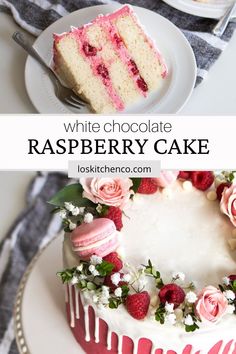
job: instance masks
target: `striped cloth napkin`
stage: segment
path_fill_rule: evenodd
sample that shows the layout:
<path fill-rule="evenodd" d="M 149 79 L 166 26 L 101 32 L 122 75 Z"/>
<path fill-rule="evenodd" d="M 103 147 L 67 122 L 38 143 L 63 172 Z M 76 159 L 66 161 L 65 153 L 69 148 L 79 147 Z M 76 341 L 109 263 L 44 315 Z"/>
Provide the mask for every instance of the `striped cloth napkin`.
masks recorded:
<path fill-rule="evenodd" d="M 27 206 L 14 223 L 8 233 L 6 237 L 0 245 L 0 354 L 18 354 L 18 350 L 14 338 L 14 329 L 13 310 L 16 292 L 20 281 L 24 273 L 27 266 L 35 254 L 53 238 L 57 234 L 61 227 L 61 219 L 56 215 L 50 214 L 51 207 L 47 202 L 52 196 L 68 182 L 67 176 L 59 173 L 50 173 L 48 174 L 38 174 L 33 180 L 28 189 L 26 197 Z"/>
<path fill-rule="evenodd" d="M 53 22 L 73 11 L 89 6 L 103 4 L 110 4 L 119 2 L 122 4 L 127 3 L 147 8 L 160 14 L 167 18 L 183 31 L 191 45 L 195 54 L 198 70 L 196 84 L 199 84 L 206 76 L 210 67 L 218 58 L 221 53 L 225 48 L 232 35 L 236 25 L 232 21 L 228 26 L 222 38 L 218 38 L 211 34 L 211 30 L 215 24 L 214 20 L 202 18 L 183 13 L 172 8 L 161 0 L 122 0 L 118 1 L 110 0 L 25 0 L 0 0 L 0 5 L 9 9 L 17 23 L 32 34 L 38 36 L 47 27 Z"/>

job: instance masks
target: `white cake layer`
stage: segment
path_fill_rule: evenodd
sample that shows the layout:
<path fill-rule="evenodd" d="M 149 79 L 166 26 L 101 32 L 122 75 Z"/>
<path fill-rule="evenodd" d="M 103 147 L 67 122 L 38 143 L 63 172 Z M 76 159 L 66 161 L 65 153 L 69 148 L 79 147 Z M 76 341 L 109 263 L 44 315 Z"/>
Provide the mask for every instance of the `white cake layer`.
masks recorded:
<path fill-rule="evenodd" d="M 122 230 L 122 245 L 124 249 L 125 259 L 131 264 L 137 266 L 145 262 L 150 258 L 160 271 L 163 276 L 165 282 L 170 282 L 172 271 L 181 271 L 185 273 L 189 281 L 195 280 L 199 289 L 206 285 L 216 285 L 221 282 L 223 276 L 235 273 L 236 269 L 236 255 L 228 249 L 227 239 L 231 237 L 233 228 L 227 217 L 220 213 L 218 201 L 210 201 L 206 198 L 206 194 L 193 188 L 190 192 L 183 190 L 181 182 L 176 182 L 171 189 L 171 196 L 164 192 L 151 195 L 136 195 L 129 208 L 125 210 L 127 217 L 123 217 L 124 226 Z M 218 324 L 208 325 L 203 324 L 199 330 L 193 333 L 186 333 L 183 327 L 172 326 L 167 324 L 161 325 L 152 318 L 151 313 L 152 307 L 150 307 L 150 313 L 147 319 L 143 321 L 137 321 L 132 318 L 124 307 L 120 306 L 117 310 L 105 309 L 98 309 L 88 297 L 85 301 L 91 304 L 96 312 L 97 316 L 105 320 L 109 326 L 110 330 L 122 335 L 126 335 L 136 341 L 141 337 L 149 338 L 157 348 L 162 348 L 166 350 L 174 350 L 180 354 L 187 344 L 193 345 L 193 352 L 200 350 L 206 354 L 218 341 L 223 340 L 225 344 L 235 338 L 236 317 L 231 315 L 226 315 Z M 72 267 L 78 263 L 78 259 L 72 251 L 69 237 L 66 236 L 64 244 L 64 259 L 65 267 Z M 154 295 L 156 290 L 152 287 Z"/>

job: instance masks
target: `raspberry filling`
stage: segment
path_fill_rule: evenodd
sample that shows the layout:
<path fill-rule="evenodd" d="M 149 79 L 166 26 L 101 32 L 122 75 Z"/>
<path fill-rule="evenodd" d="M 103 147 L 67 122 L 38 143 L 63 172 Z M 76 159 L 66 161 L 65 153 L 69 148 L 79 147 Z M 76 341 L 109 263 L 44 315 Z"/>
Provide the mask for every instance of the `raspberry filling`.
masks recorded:
<path fill-rule="evenodd" d="M 88 43 L 88 42 L 84 42 L 83 46 L 83 50 L 86 56 L 90 57 L 91 56 L 95 56 L 97 53 L 97 49 Z"/>
<path fill-rule="evenodd" d="M 97 72 L 103 79 L 108 80 L 109 78 L 109 74 L 107 69 L 105 65 L 103 64 L 99 64 L 97 67 Z"/>
<path fill-rule="evenodd" d="M 146 83 L 142 77 L 140 76 L 137 80 L 137 84 L 140 89 L 144 92 L 147 92 L 148 91 L 148 87 Z"/>
<path fill-rule="evenodd" d="M 129 62 L 129 64 L 128 64 L 132 73 L 134 74 L 132 75 L 138 75 L 139 73 L 139 71 L 135 62 L 133 62 L 135 61 L 131 59 Z"/>
<path fill-rule="evenodd" d="M 115 42 L 118 48 L 122 47 L 121 46 L 122 43 L 123 45 L 123 41 L 121 37 L 116 33 L 115 33 L 113 37 L 113 39 Z"/>

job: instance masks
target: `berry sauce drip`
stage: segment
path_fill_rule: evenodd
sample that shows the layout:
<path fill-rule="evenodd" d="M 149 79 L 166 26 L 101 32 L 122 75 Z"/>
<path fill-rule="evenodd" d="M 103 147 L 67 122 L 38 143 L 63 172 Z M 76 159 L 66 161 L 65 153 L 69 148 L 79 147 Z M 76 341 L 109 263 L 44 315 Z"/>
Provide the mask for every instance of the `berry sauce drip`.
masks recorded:
<path fill-rule="evenodd" d="M 97 53 L 97 49 L 89 44 L 88 42 L 84 42 L 83 46 L 83 50 L 86 56 L 90 57 L 91 56 L 95 56 Z"/>
<path fill-rule="evenodd" d="M 148 91 L 148 87 L 146 83 L 142 77 L 140 76 L 137 80 L 137 84 L 140 89 L 144 92 L 147 92 Z"/>

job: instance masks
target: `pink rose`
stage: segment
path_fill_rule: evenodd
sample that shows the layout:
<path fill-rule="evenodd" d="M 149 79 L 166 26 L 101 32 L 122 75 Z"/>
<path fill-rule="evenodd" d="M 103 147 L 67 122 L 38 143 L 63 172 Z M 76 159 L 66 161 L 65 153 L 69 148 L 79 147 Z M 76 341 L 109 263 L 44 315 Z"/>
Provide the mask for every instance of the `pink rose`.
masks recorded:
<path fill-rule="evenodd" d="M 236 185 L 234 184 L 232 184 L 229 188 L 225 188 L 223 191 L 221 200 L 220 205 L 221 211 L 229 217 L 232 223 L 236 228 Z"/>
<path fill-rule="evenodd" d="M 213 322 L 213 323 L 218 321 L 226 312 L 228 306 L 228 302 L 226 298 L 220 290 L 212 286 L 208 286 L 202 290 L 198 296 L 198 298 L 195 305 L 195 312 L 198 317 L 203 321 Z"/>
<path fill-rule="evenodd" d="M 160 173 L 160 177 L 156 178 L 157 184 L 158 186 L 162 188 L 166 187 L 176 181 L 177 178 L 179 174 L 179 171 L 163 171 Z"/>
<path fill-rule="evenodd" d="M 132 192 L 130 189 L 133 184 L 131 179 L 127 178 L 81 178 L 80 182 L 84 190 L 83 197 L 88 199 L 97 204 L 105 204 L 105 205 L 118 207 L 122 209 L 128 201 Z"/>

